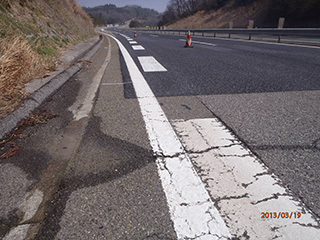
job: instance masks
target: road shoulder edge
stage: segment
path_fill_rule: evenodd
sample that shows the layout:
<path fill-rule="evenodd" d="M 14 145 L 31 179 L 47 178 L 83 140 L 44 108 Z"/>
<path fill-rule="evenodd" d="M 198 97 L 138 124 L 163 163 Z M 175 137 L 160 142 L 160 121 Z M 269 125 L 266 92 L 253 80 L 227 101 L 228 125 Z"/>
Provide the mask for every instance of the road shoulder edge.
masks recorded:
<path fill-rule="evenodd" d="M 73 58 L 67 61 L 71 64 L 71 66 L 53 73 L 50 80 L 46 81 L 25 99 L 21 106 L 10 114 L 0 120 L 0 140 L 5 138 L 18 124 L 22 120 L 27 118 L 30 114 L 44 102 L 46 98 L 47 98 L 59 89 L 66 82 L 82 69 L 83 65 L 77 62 L 90 60 L 97 51 L 103 42 L 103 37 L 98 38 L 89 40 L 90 42 L 87 47 L 73 54 Z"/>

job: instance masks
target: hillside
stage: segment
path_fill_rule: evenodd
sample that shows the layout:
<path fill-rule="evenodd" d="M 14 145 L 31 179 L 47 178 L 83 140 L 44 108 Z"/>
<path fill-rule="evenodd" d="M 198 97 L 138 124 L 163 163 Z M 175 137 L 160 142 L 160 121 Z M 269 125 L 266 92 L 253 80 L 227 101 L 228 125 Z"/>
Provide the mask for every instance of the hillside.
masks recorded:
<path fill-rule="evenodd" d="M 165 11 L 159 24 L 168 26 L 169 29 L 180 28 L 225 28 L 229 27 L 229 22 L 232 21 L 235 28 L 246 28 L 250 19 L 255 21 L 255 27 L 277 27 L 278 18 L 282 17 L 286 18 L 285 27 L 289 27 L 320 28 L 320 1 L 310 0 L 229 0 L 172 0 Z"/>
<path fill-rule="evenodd" d="M 262 26 L 268 13 L 268 8 L 270 7 L 271 1 L 269 0 L 262 0 L 264 1 L 255 2 L 247 6 L 240 6 L 235 8 L 231 7 L 224 7 L 217 10 L 206 11 L 204 10 L 198 12 L 190 16 L 176 21 L 168 26 L 168 29 L 191 29 L 198 28 L 202 29 L 219 28 L 229 28 L 229 22 L 232 21 L 234 28 L 244 28 L 248 26 L 248 21 L 254 18 L 255 22 L 255 26 Z"/>
<path fill-rule="evenodd" d="M 150 9 L 132 5 L 134 6 L 117 7 L 112 4 L 106 4 L 106 5 L 89 8 L 83 8 L 87 13 L 91 15 L 96 22 L 95 25 L 118 24 L 123 24 L 130 20 L 136 20 L 140 22 L 145 26 L 149 25 L 150 26 L 157 25 L 160 19 L 160 15 L 157 11 Z"/>
<path fill-rule="evenodd" d="M 53 60 L 59 55 L 59 50 L 67 48 L 77 43 L 87 39 L 95 34 L 94 30 L 91 24 L 87 24 L 90 20 L 89 16 L 84 12 L 80 5 L 75 0 L 0 0 L 0 117 L 15 109 L 25 96 L 24 89 L 24 85 L 35 78 L 43 77 L 47 72 L 55 69 L 55 63 Z"/>

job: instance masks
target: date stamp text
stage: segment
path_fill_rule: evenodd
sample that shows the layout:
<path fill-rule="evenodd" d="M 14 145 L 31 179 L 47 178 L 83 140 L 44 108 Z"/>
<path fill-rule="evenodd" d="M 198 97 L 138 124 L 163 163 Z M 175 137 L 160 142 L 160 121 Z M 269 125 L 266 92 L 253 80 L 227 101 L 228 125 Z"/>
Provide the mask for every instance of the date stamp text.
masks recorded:
<path fill-rule="evenodd" d="M 287 219 L 299 219 L 302 215 L 302 213 L 298 212 L 261 212 L 261 217 L 262 219 L 267 218 L 265 219 L 271 218 L 282 219 L 286 218 Z"/>

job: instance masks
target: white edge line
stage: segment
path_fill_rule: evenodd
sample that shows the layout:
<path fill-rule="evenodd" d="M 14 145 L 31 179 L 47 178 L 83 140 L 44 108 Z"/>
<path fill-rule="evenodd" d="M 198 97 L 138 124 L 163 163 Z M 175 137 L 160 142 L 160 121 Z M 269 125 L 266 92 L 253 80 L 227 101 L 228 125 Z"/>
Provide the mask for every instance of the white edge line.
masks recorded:
<path fill-rule="evenodd" d="M 114 39 L 117 43 L 124 58 L 136 93 L 151 145 L 157 160 L 158 171 L 165 194 L 166 194 L 171 217 L 178 239 L 191 239 L 199 237 L 206 238 L 231 238 L 229 231 L 218 211 L 215 207 L 204 185 L 197 174 L 189 158 L 186 154 L 181 143 L 162 109 L 152 91 L 130 55 L 126 49 L 119 40 L 108 34 L 106 34 Z M 183 180 L 188 178 L 188 182 Z"/>

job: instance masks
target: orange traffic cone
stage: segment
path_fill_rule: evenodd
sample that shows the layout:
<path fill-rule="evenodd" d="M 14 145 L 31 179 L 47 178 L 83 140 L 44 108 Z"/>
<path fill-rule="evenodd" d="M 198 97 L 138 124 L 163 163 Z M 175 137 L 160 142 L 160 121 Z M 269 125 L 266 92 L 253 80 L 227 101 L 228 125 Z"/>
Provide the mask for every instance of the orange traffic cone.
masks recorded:
<path fill-rule="evenodd" d="M 191 34 L 189 30 L 187 34 L 187 39 L 185 47 L 188 48 L 186 47 L 191 48 L 193 47 L 191 38 Z"/>
<path fill-rule="evenodd" d="M 135 32 L 134 35 L 135 39 L 137 36 L 137 32 Z"/>

